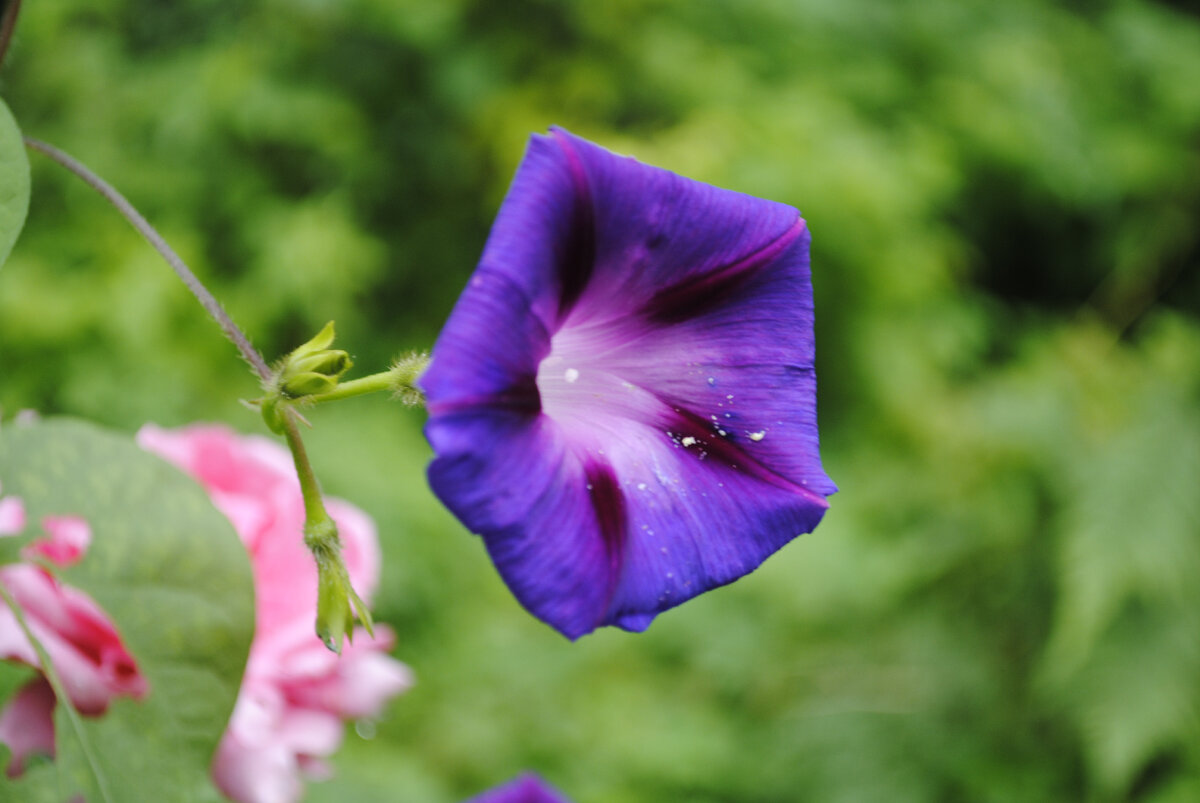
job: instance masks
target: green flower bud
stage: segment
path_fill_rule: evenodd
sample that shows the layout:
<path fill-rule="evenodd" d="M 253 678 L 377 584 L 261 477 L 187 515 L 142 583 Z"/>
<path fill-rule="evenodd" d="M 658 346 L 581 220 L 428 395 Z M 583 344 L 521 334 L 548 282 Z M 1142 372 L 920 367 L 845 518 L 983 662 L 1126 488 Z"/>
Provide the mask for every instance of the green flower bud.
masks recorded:
<path fill-rule="evenodd" d="M 355 615 L 373 638 L 373 621 L 367 608 L 352 586 L 341 553 L 341 545 L 335 525 L 330 519 L 305 527 L 305 542 L 312 553 L 318 568 L 318 608 L 315 626 L 317 635 L 331 651 L 340 654 L 344 639 L 352 640 Z"/>
<path fill-rule="evenodd" d="M 342 350 L 324 350 L 297 359 L 289 358 L 285 370 L 297 373 L 313 372 L 333 377 L 339 377 L 351 368 L 353 364 L 348 353 Z"/>
<path fill-rule="evenodd" d="M 347 589 L 349 583 L 344 583 L 335 570 L 323 567 L 319 570 L 318 583 L 318 605 L 316 625 L 316 634 L 331 651 L 340 654 L 344 640 L 349 633 L 352 642 L 354 618 Z"/>
<path fill-rule="evenodd" d="M 287 355 L 280 363 L 271 386 L 277 394 L 293 399 L 330 392 L 336 388 L 340 377 L 353 366 L 349 354 L 343 350 L 330 348 L 334 339 L 333 322 L 329 322 L 316 336 Z"/>
<path fill-rule="evenodd" d="M 337 379 L 320 373 L 307 372 L 285 377 L 282 383 L 281 390 L 284 395 L 295 398 L 329 392 L 337 386 Z"/>

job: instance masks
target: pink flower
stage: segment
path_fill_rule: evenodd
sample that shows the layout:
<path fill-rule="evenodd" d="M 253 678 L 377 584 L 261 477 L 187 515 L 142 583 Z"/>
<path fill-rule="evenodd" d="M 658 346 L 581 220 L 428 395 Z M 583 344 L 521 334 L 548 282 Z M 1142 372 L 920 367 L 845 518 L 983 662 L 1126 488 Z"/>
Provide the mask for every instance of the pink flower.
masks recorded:
<path fill-rule="evenodd" d="M 377 716 L 388 699 L 411 686 L 413 678 L 407 667 L 385 654 L 395 641 L 391 630 L 378 624 L 373 642 L 363 631 L 338 659 L 315 635 L 316 569 L 302 541 L 303 501 L 287 451 L 265 438 L 238 436 L 220 427 L 198 426 L 172 431 L 146 426 L 138 435 L 139 443 L 190 473 L 208 490 L 216 506 L 227 515 L 250 554 L 256 586 L 256 631 L 235 709 L 213 762 L 213 780 L 227 796 L 240 803 L 286 803 L 300 798 L 303 780 L 328 773 L 322 761 L 339 748 L 345 720 Z M 102 715 L 115 695 L 144 696 L 148 687 L 109 619 L 87 595 L 58 581 L 44 569 L 31 563 L 0 567 L 0 581 L 17 600 L 38 640 L 45 646 L 73 704 L 84 714 Z M 18 774 L 31 754 L 54 754 L 53 708 L 56 699 L 48 683 L 40 677 L 19 691 L 0 712 L 0 740 L 14 752 L 8 774 Z M 359 508 L 333 498 L 326 503 L 340 530 L 348 572 L 357 591 L 366 599 L 378 582 L 380 555 L 374 523 Z M 64 566 L 81 559 L 91 541 L 90 527 L 79 517 L 53 516 L 39 522 L 46 536 L 27 546 L 24 554 Z M 0 658 L 41 665 L 10 610 L 0 603 Z M 19 497 L 0 497 L 0 536 L 19 534 L 26 528 L 25 509 Z"/>
<path fill-rule="evenodd" d="M 374 642 L 361 630 L 339 660 L 314 634 L 317 582 L 315 565 L 302 541 L 303 501 L 288 452 L 267 438 L 239 436 L 222 427 L 198 425 L 174 431 L 147 426 L 138 433 L 139 444 L 182 468 L 206 487 L 217 507 L 227 515 L 250 553 L 256 585 L 256 633 L 235 710 L 214 761 L 213 776 L 223 793 L 242 803 L 273 803 L 297 800 L 302 792 L 302 779 L 328 773 L 322 761 L 339 747 L 345 720 L 379 715 L 386 700 L 410 687 L 413 679 L 407 667 L 385 654 L 395 641 L 389 628 L 377 624 Z M 375 525 L 363 511 L 341 500 L 327 499 L 327 508 L 339 527 L 345 560 L 354 587 L 365 600 L 378 584 L 380 557 Z"/>
<path fill-rule="evenodd" d="M 87 715 L 101 715 L 116 695 L 141 697 L 148 688 L 110 620 L 89 596 L 62 583 L 42 567 L 29 563 L 0 567 L 0 581 L 24 611 L 27 623 L 50 657 L 75 708 Z M 40 677 L 19 690 L 0 713 L 0 740 L 14 752 L 7 771 L 10 776 L 19 774 L 30 754 L 54 752 L 52 713 L 55 699 L 48 683 Z M 27 558 L 37 557 L 61 566 L 71 565 L 84 555 L 92 537 L 87 522 L 74 516 L 51 516 L 40 521 L 46 536 L 31 543 L 24 551 Z M 40 668 L 41 662 L 11 610 L 0 602 L 0 657 Z M 0 536 L 15 535 L 26 528 L 25 511 L 20 498 L 0 497 Z"/>

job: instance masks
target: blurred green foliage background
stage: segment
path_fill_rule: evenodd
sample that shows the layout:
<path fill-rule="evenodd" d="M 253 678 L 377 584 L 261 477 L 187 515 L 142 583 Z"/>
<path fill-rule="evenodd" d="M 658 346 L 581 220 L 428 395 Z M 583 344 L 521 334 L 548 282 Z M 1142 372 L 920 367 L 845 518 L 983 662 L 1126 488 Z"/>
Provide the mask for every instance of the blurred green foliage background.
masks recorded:
<path fill-rule="evenodd" d="M 373 397 L 315 412 L 310 449 L 327 489 L 366 508 L 379 521 L 387 560 L 375 610 L 400 634 L 396 654 L 415 668 L 419 685 L 346 741 L 334 780 L 311 787 L 310 800 L 454 802 L 530 767 L 583 803 L 830 801 L 1198 801 L 1200 790 L 1200 11 L 1195 4 L 1124 0 L 894 0 L 578 0 L 262 0 L 258 1 L 26 0 L 0 89 L 27 133 L 65 148 L 115 184 L 154 222 L 270 357 L 301 343 L 330 318 L 365 373 L 406 349 L 429 345 L 473 266 L 528 134 L 554 124 L 700 180 L 798 205 L 813 229 L 824 459 L 840 489 L 820 530 L 788 547 L 752 576 L 662 616 L 645 635 L 602 632 L 572 645 L 524 613 L 500 584 L 480 544 L 441 509 L 425 487 L 421 415 Z M 0 407 L 84 416 L 120 429 L 214 419 L 259 432 L 262 427 L 236 400 L 255 395 L 255 383 L 213 325 L 132 230 L 83 185 L 34 153 L 34 195 L 27 229 L 0 277 Z"/>

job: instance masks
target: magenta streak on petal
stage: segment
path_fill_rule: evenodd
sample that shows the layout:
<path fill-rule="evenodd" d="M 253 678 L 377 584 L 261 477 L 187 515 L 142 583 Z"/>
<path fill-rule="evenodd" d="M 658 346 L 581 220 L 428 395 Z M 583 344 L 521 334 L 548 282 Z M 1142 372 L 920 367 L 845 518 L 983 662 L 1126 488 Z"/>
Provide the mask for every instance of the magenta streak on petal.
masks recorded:
<path fill-rule="evenodd" d="M 728 264 L 659 291 L 646 302 L 640 313 L 656 323 L 677 323 L 700 315 L 713 306 L 725 300 L 755 274 L 757 270 L 768 264 L 795 241 L 805 229 L 807 223 L 799 217 L 794 225 L 773 241 L 757 251 L 735 262 Z"/>
<path fill-rule="evenodd" d="M 614 584 L 623 558 L 627 519 L 625 498 L 611 465 L 601 462 L 588 461 L 585 465 L 584 470 L 591 502 L 596 515 L 600 533 L 604 541 Z"/>
<path fill-rule="evenodd" d="M 823 496 L 778 474 L 749 455 L 736 441 L 732 431 L 722 436 L 715 425 L 681 406 L 660 398 L 671 412 L 665 416 L 663 425 L 672 437 L 672 441 L 695 455 L 697 459 L 713 460 L 733 470 L 740 471 L 755 479 L 791 492 L 799 493 L 822 507 L 828 507 L 828 503 Z"/>
<path fill-rule="evenodd" d="M 591 278 L 595 261 L 595 232 L 593 204 L 585 169 L 581 160 L 568 139 L 560 130 L 551 128 L 551 133 L 566 158 L 576 196 L 568 238 L 559 268 L 561 286 L 558 315 L 559 322 L 564 321 L 582 294 Z"/>

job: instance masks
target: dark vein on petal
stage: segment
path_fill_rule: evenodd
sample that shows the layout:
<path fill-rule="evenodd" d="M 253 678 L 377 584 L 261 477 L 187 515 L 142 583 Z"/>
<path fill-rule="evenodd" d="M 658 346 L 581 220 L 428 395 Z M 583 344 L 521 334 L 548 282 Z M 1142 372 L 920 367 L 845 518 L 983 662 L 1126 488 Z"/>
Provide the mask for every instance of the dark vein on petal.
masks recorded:
<path fill-rule="evenodd" d="M 570 229 L 564 251 L 559 266 L 560 292 L 558 319 L 561 324 L 576 304 L 590 280 L 593 272 L 595 260 L 595 219 L 593 203 L 585 169 L 581 159 L 564 133 L 552 128 L 551 133 L 565 156 L 575 191 L 576 201 L 572 208 Z"/>
<path fill-rule="evenodd" d="M 757 480 L 791 492 L 798 493 L 823 507 L 829 506 L 827 500 L 820 494 L 778 473 L 755 458 L 742 446 L 740 437 L 731 431 L 721 436 L 717 424 L 659 395 L 659 400 L 669 409 L 664 424 L 673 441 L 698 459 L 712 460 L 732 470 L 739 471 Z"/>
<path fill-rule="evenodd" d="M 760 269 L 769 264 L 799 237 L 806 225 L 802 218 L 797 218 L 796 222 L 778 237 L 753 253 L 734 262 L 719 267 L 659 291 L 644 304 L 641 314 L 657 324 L 672 324 L 698 316 L 725 300 L 743 285 Z"/>
<path fill-rule="evenodd" d="M 504 411 L 535 415 L 542 411 L 541 395 L 536 382 L 536 365 L 532 371 L 519 374 L 503 389 L 495 393 L 479 394 L 443 400 L 429 400 L 426 407 L 430 415 L 449 414 L 477 408 L 497 408 Z M 525 308 L 519 324 L 537 326 L 536 338 L 548 344 L 551 338 L 545 324 L 532 308 L 532 301 L 526 290 L 502 272 L 480 268 L 463 298 L 478 306 L 477 295 L 485 299 L 493 299 L 502 292 L 490 287 L 486 290 L 473 290 L 477 283 L 488 284 L 496 281 L 504 286 L 504 291 L 521 300 L 519 306 Z M 436 360 L 430 370 L 442 370 Z M 456 349 L 463 349 L 464 345 L 456 345 Z"/>
<path fill-rule="evenodd" d="M 621 568 L 625 547 L 627 519 L 626 500 L 612 466 L 607 463 L 590 459 L 584 463 L 584 471 L 588 488 L 588 492 L 608 558 L 610 581 L 614 589 Z"/>
<path fill-rule="evenodd" d="M 516 379 L 501 392 L 462 397 L 451 400 L 430 403 L 427 409 L 432 417 L 475 409 L 509 412 L 534 416 L 540 413 L 542 409 L 540 393 L 537 386 L 535 375 L 527 375 Z"/>

